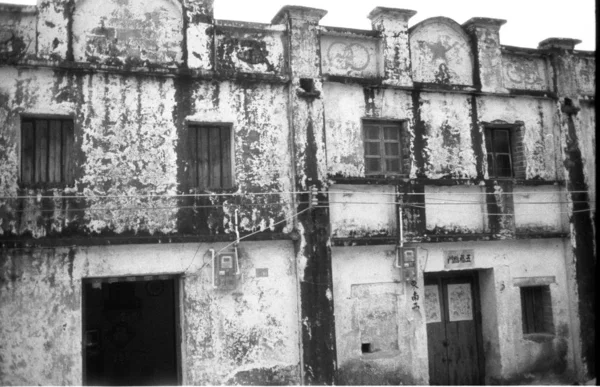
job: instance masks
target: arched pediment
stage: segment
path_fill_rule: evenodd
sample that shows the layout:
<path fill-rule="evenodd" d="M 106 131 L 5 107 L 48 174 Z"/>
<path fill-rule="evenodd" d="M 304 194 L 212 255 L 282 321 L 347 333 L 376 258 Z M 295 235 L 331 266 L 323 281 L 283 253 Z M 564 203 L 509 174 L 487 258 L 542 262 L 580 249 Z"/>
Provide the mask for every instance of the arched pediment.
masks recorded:
<path fill-rule="evenodd" d="M 409 35 L 413 80 L 417 82 L 446 84 L 453 85 L 473 85 L 473 55 L 469 38 L 460 25 L 451 19 L 443 17 L 435 17 L 423 21 L 410 28 Z"/>
<path fill-rule="evenodd" d="M 163 65 L 180 63 L 182 59 L 181 44 L 183 37 L 183 25 L 182 6 L 179 0 L 78 0 L 75 5 L 72 30 L 74 39 L 73 52 L 76 61 L 141 65 L 154 63 Z"/>

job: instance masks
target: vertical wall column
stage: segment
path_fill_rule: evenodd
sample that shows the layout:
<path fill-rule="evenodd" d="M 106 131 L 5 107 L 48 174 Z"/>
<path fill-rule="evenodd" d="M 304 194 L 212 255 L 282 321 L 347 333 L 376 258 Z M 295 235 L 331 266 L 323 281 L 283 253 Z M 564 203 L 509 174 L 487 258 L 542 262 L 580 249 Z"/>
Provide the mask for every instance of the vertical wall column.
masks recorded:
<path fill-rule="evenodd" d="M 409 45 L 408 24 L 408 20 L 417 13 L 411 10 L 380 7 L 376 7 L 368 16 L 372 23 L 372 28 L 381 32 L 383 39 L 383 64 L 384 84 L 410 87 L 413 85 Z"/>
<path fill-rule="evenodd" d="M 590 127 L 577 127 L 582 124 L 577 118 L 579 111 L 579 93 L 574 54 L 574 47 L 580 40 L 562 38 L 551 38 L 540 42 L 538 49 L 545 50 L 549 56 L 553 71 L 555 91 L 559 98 L 561 125 L 561 144 L 570 206 L 571 240 L 574 258 L 574 262 L 567 262 L 567 268 L 575 267 L 574 274 L 570 273 L 569 278 L 574 280 L 570 290 L 573 300 L 577 300 L 577 310 L 579 315 L 580 329 L 579 334 L 573 333 L 576 342 L 574 348 L 577 364 L 580 356 L 583 364 L 578 373 L 581 382 L 596 377 L 595 372 L 595 291 L 596 253 L 594 243 L 594 232 L 590 210 L 590 202 L 583 163 L 579 134 L 597 129 Z"/>
<path fill-rule="evenodd" d="M 295 169 L 296 188 L 301 191 L 307 191 L 312 185 L 322 190 L 326 185 L 326 167 L 324 109 L 321 97 L 322 83 L 320 76 L 320 46 L 318 26 L 319 20 L 326 14 L 325 10 L 294 6 L 285 6 L 273 19 L 272 24 L 286 24 L 288 31 L 288 61 L 291 80 L 289 91 L 291 109 L 290 116 Z M 298 224 L 300 239 L 297 243 L 298 278 L 300 285 L 300 298 L 302 338 L 303 380 L 305 384 L 333 384 L 336 366 L 335 329 L 333 302 L 331 255 L 329 244 L 329 211 L 326 196 L 320 194 L 318 207 L 302 213 L 298 218 Z M 308 208 L 309 195 L 305 194 L 299 196 L 298 212 Z"/>
<path fill-rule="evenodd" d="M 471 37 L 474 56 L 474 77 L 475 85 L 481 87 L 482 92 L 505 93 L 509 92 L 503 86 L 502 63 L 499 31 L 501 26 L 506 23 L 507 20 L 487 18 L 471 18 L 462 25 Z"/>
<path fill-rule="evenodd" d="M 190 69 L 205 70 L 209 70 L 213 69 L 213 41 L 215 32 L 214 29 L 213 4 L 214 0 L 184 0 L 184 11 L 185 15 L 184 22 L 184 34 L 185 40 L 183 49 L 184 55 L 183 60 Z"/>

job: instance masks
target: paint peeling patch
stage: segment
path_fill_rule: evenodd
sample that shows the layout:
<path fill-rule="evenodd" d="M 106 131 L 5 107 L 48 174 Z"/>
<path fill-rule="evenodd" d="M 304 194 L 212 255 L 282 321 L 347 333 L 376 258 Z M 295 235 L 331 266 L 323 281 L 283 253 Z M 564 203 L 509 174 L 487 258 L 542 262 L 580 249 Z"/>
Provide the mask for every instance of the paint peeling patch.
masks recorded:
<path fill-rule="evenodd" d="M 337 380 L 339 385 L 414 385 L 415 381 L 411 374 L 397 366 L 397 351 L 393 356 L 387 357 L 386 354 L 378 354 L 375 356 L 367 356 L 363 359 L 353 359 L 343 364 L 337 371 Z"/>
<path fill-rule="evenodd" d="M 299 374 L 298 366 L 273 366 L 271 367 L 259 367 L 247 370 L 237 372 L 233 377 L 227 380 L 224 384 L 229 385 L 294 385 L 299 384 L 298 372 Z"/>
<path fill-rule="evenodd" d="M 283 58 L 284 48 L 282 34 L 268 31 L 255 32 L 244 29 L 234 30 L 230 27 L 226 28 L 221 27 L 217 29 L 217 46 L 216 50 L 219 63 L 219 70 L 230 71 L 237 71 L 249 73 L 256 73 L 279 74 L 283 71 Z"/>

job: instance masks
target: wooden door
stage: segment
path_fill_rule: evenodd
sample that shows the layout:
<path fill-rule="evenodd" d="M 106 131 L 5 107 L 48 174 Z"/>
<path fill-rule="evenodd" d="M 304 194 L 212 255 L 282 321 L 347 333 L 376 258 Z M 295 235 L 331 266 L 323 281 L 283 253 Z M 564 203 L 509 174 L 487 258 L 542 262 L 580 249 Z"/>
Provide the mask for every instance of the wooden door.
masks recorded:
<path fill-rule="evenodd" d="M 484 361 L 482 357 L 478 294 L 477 283 L 474 274 L 449 277 L 448 275 L 426 276 L 425 281 L 425 309 L 427 327 L 430 385 L 479 385 L 484 383 L 483 372 Z"/>

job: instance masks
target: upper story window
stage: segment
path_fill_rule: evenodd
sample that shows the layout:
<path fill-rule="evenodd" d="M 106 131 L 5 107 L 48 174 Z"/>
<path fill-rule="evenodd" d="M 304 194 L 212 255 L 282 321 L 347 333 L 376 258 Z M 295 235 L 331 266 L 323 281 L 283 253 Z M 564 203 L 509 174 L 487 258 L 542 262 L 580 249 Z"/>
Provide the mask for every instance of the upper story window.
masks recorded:
<path fill-rule="evenodd" d="M 363 125 L 364 133 L 365 167 L 365 172 L 367 175 L 403 174 L 402 130 L 402 124 L 397 122 L 377 121 L 364 121 Z"/>
<path fill-rule="evenodd" d="M 499 177 L 509 178 L 514 176 L 511 144 L 511 133 L 510 129 L 504 128 L 493 128 L 487 127 L 485 131 L 485 141 L 487 154 L 488 174 L 490 178 Z"/>
<path fill-rule="evenodd" d="M 39 185 L 66 185 L 72 183 L 72 174 L 71 170 L 74 134 L 73 127 L 73 119 L 68 119 L 23 118 L 21 124 L 21 182 L 24 186 Z"/>
<path fill-rule="evenodd" d="M 190 125 L 189 130 L 189 138 L 191 150 L 189 164 L 190 168 L 191 186 L 202 189 L 229 188 L 233 187 L 232 138 L 232 129 L 230 125 L 214 124 L 203 124 L 201 125 Z"/>

